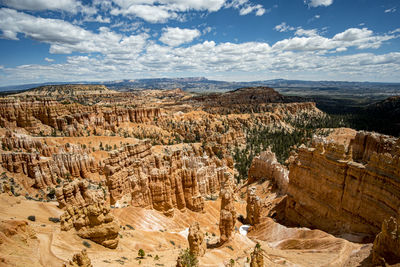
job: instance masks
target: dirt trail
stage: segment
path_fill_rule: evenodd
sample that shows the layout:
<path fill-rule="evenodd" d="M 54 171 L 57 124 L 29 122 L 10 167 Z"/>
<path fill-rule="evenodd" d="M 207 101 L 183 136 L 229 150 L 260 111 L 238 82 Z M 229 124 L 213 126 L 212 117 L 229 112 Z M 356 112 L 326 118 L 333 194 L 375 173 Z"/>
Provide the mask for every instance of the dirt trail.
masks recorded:
<path fill-rule="evenodd" d="M 40 262 L 42 265 L 47 267 L 52 266 L 61 266 L 64 261 L 55 256 L 51 249 L 51 246 L 53 238 L 53 234 L 51 232 L 50 234 L 46 233 L 37 233 L 37 236 L 40 241 L 39 249 L 40 257 Z"/>

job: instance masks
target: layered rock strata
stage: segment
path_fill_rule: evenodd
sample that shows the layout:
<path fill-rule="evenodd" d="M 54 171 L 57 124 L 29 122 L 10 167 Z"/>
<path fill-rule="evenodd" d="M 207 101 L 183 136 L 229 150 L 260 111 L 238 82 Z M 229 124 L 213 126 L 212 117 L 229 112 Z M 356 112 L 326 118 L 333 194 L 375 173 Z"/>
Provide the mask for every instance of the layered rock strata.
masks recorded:
<path fill-rule="evenodd" d="M 0 127 L 10 128 L 21 127 L 32 133 L 38 134 L 41 132 L 48 134 L 55 130 L 60 131 L 70 136 L 76 136 L 83 135 L 87 126 L 106 129 L 112 129 L 124 122 L 141 123 L 150 122 L 162 115 L 159 108 L 126 108 L 118 107 L 110 108 L 95 106 L 85 106 L 77 104 L 60 104 L 52 98 L 38 98 L 32 97 L 30 98 L 12 98 L 0 100 Z M 40 127 L 40 125 L 52 128 Z"/>
<path fill-rule="evenodd" d="M 116 249 L 119 239 L 118 235 L 119 229 L 119 224 L 115 221 L 113 216 L 110 213 L 110 209 L 108 206 L 101 203 L 93 203 L 95 204 L 90 204 L 83 207 L 79 206 L 67 206 L 65 212 L 60 216 L 61 224 L 61 230 L 67 231 L 73 228 L 77 231 L 78 236 L 82 238 L 89 239 L 108 248 Z"/>
<path fill-rule="evenodd" d="M 51 158 L 45 157 L 41 157 L 39 153 L 12 152 L 10 153 L 1 153 L 1 166 L 11 173 L 18 173 L 23 174 L 30 178 L 27 182 L 28 186 L 43 189 L 54 186 L 54 185 L 58 184 L 57 179 L 60 178 L 67 178 L 71 177 L 80 178 L 87 178 L 89 174 L 98 171 L 98 166 L 93 157 L 89 156 L 86 154 L 64 153 L 60 154 L 53 154 Z"/>
<path fill-rule="evenodd" d="M 219 189 L 224 170 L 227 169 L 226 162 L 220 160 L 216 157 L 209 157 L 199 146 L 186 146 L 182 149 L 173 149 L 162 154 L 153 154 L 150 143 L 147 141 L 134 145 L 126 146 L 117 151 L 110 153 L 110 158 L 106 160 L 104 168 L 111 200 L 111 204 L 115 204 L 119 201 L 130 197 L 132 205 L 147 208 L 153 208 L 169 216 L 172 216 L 175 208 L 182 210 L 187 209 L 198 212 L 202 211 L 204 207 L 204 198 L 212 195 L 216 195 Z"/>
<path fill-rule="evenodd" d="M 297 151 L 297 155 L 291 158 L 287 203 L 285 211 L 287 220 L 296 224 L 309 227 L 313 227 L 332 232 L 356 232 L 374 236 L 380 231 L 383 221 L 387 218 L 397 215 L 397 211 L 400 204 L 400 140 L 392 137 L 366 132 L 358 132 L 348 147 L 341 144 L 321 138 L 314 138 L 312 147 L 308 148 L 301 146 Z"/>
<path fill-rule="evenodd" d="M 201 257 L 205 254 L 206 250 L 206 242 L 204 242 L 204 233 L 201 231 L 200 226 L 198 222 L 196 222 L 190 226 L 189 231 L 188 239 L 190 252 L 194 255 L 197 256 Z"/>
<path fill-rule="evenodd" d="M 266 151 L 261 152 L 259 156 L 256 156 L 253 160 L 248 173 L 248 184 L 261 180 L 266 179 L 272 180 L 277 186 L 279 190 L 282 194 L 286 193 L 289 181 L 289 172 L 287 168 L 279 163 L 276 158 L 275 154 L 269 149 Z"/>

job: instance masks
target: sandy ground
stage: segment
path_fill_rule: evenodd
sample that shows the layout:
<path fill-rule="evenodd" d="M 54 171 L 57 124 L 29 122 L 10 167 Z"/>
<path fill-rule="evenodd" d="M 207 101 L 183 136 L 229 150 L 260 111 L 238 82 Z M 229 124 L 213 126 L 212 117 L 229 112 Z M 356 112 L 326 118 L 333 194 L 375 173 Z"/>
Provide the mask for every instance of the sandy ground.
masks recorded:
<path fill-rule="evenodd" d="M 199 222 L 202 230 L 206 233 L 206 239 L 209 244 L 217 243 L 219 233 L 218 226 L 220 201 L 206 201 L 205 213 L 195 213 L 187 210 L 183 212 L 176 210 L 173 217 L 167 217 L 156 211 L 133 207 L 129 207 L 118 209 L 111 209 L 113 214 L 121 224 L 119 246 L 114 250 L 105 248 L 89 240 L 91 247 L 86 249 L 94 267 L 97 266 L 175 266 L 177 257 L 182 249 L 188 247 L 186 236 L 189 225 L 195 221 Z M 318 230 L 312 230 L 305 228 L 289 228 L 275 222 L 269 218 L 265 218 L 261 224 L 256 227 L 251 227 L 247 236 L 241 235 L 238 230 L 241 224 L 237 222 L 237 229 L 232 240 L 220 247 L 208 249 L 205 255 L 200 258 L 200 266 L 223 266 L 233 258 L 238 266 L 248 266 L 247 258 L 257 242 L 263 247 L 267 266 L 359 266 L 369 256 L 371 245 L 352 243 L 344 239 L 338 238 Z M 46 202 L 28 201 L 21 197 L 17 198 L 2 194 L 0 198 L 0 220 L 26 220 L 35 231 L 37 239 L 28 244 L 15 246 L 12 253 L 4 248 L 4 244 L 0 245 L 0 255 L 4 258 L 13 260 L 12 254 L 25 255 L 18 258 L 19 266 L 60 266 L 64 262 L 72 258 L 73 254 L 84 248 L 83 239 L 79 238 L 73 230 L 66 232 L 60 231 L 60 225 L 49 221 L 48 217 L 58 217 L 62 212 L 55 202 Z M 235 203 L 239 214 L 245 214 L 245 204 L 242 200 Z M 147 254 L 142 260 L 137 255 L 139 249 L 143 249 Z M 28 215 L 36 215 L 36 221 L 32 222 L 27 220 Z M 35 263 L 26 265 L 30 261 Z"/>

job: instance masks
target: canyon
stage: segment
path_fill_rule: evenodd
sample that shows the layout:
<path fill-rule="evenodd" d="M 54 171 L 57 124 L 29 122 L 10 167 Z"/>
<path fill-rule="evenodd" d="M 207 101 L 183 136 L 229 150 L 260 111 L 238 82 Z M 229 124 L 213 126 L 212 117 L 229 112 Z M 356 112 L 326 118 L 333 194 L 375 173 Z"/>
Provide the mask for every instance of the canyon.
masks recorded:
<path fill-rule="evenodd" d="M 357 266 L 392 265 L 400 262 L 398 224 L 400 200 L 400 139 L 382 134 L 337 127 L 324 127 L 331 118 L 312 103 L 301 98 L 284 96 L 269 87 L 243 88 L 221 94 L 198 95 L 179 90 L 147 90 L 128 92 L 113 91 L 102 85 L 55 85 L 35 88 L 19 94 L 4 96 L 0 99 L 0 266 L 189 266 L 234 266 Z"/>

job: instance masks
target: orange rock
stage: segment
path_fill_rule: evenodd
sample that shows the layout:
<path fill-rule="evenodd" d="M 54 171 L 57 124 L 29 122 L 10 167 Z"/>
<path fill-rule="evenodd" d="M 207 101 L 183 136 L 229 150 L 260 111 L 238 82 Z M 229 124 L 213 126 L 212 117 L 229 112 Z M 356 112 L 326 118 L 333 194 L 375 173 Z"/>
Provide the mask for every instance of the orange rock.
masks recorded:
<path fill-rule="evenodd" d="M 322 138 L 315 138 L 311 149 L 301 146 L 297 151 L 297 155 L 291 159 L 287 202 L 286 207 L 286 218 L 293 223 L 308 227 L 315 227 L 326 231 L 345 232 L 355 232 L 364 233 L 374 236 L 380 231 L 380 227 L 386 218 L 397 215 L 397 210 L 400 204 L 400 143 L 399 139 L 374 133 L 358 132 L 348 147 Z"/>
<path fill-rule="evenodd" d="M 206 244 L 204 241 L 204 233 L 201 231 L 200 226 L 198 222 L 196 222 L 190 226 L 189 231 L 188 239 L 190 251 L 193 255 L 201 257 L 205 254 L 206 250 Z"/>

